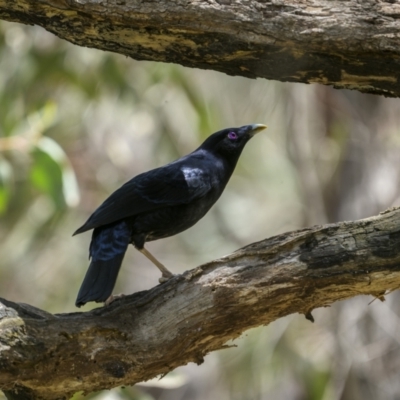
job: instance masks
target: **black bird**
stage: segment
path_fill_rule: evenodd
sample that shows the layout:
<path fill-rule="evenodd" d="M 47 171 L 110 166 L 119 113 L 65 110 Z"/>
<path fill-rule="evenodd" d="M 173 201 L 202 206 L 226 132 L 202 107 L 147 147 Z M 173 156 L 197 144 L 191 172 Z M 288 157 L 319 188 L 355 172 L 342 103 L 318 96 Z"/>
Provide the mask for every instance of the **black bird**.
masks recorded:
<path fill-rule="evenodd" d="M 233 172 L 240 155 L 245 145 L 252 136 L 267 127 L 261 124 L 254 124 L 221 130 L 208 137 L 199 148 L 188 155 L 166 165 L 138 175 L 111 194 L 90 217 L 85 224 L 76 231 L 74 235 L 94 229 L 89 251 L 91 262 L 77 297 L 76 306 L 79 307 L 90 301 L 103 302 L 112 300 L 111 294 L 114 287 L 121 264 L 129 243 L 131 243 L 160 269 L 162 275 L 160 282 L 168 280 L 174 275 L 143 247 L 146 242 L 168 237 L 179 233 L 191 227 L 204 216 L 221 195 Z"/>

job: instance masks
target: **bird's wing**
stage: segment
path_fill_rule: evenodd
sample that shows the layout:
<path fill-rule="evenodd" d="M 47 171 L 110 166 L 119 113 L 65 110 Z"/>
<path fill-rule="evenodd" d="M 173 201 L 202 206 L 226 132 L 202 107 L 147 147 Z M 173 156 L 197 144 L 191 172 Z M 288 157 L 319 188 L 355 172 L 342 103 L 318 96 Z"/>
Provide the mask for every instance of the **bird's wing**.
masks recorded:
<path fill-rule="evenodd" d="M 202 197 L 211 190 L 211 175 L 199 167 L 191 167 L 182 163 L 175 162 L 139 175 L 135 177 L 126 183 L 109 196 L 91 216 L 85 224 L 74 233 L 74 235 L 101 226 L 106 225 L 125 218 L 164 207 L 190 203 L 194 200 Z"/>

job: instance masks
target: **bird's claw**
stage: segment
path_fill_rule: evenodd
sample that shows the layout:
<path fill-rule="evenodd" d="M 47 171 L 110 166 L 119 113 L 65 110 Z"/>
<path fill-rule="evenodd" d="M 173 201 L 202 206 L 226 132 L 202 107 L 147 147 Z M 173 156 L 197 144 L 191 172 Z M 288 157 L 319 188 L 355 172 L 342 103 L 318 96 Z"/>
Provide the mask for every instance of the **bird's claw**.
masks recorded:
<path fill-rule="evenodd" d="M 163 283 L 166 282 L 175 276 L 175 275 L 171 273 L 170 275 L 165 275 L 163 274 L 159 279 L 159 283 Z"/>
<path fill-rule="evenodd" d="M 125 296 L 124 294 L 120 294 L 116 295 L 110 295 L 104 303 L 105 306 L 108 306 L 109 305 L 117 299 L 121 298 Z"/>

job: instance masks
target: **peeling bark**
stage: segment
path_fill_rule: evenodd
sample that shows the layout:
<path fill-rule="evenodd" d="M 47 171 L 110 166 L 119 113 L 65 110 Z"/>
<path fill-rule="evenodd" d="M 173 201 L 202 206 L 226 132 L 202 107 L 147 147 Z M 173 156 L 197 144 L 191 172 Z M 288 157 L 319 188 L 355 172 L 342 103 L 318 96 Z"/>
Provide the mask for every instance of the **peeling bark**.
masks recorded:
<path fill-rule="evenodd" d="M 282 234 L 245 247 L 228 256 L 201 266 L 152 289 L 119 299 L 110 305 L 89 312 L 52 315 L 28 305 L 13 303 L 1 298 L 0 319 L 0 385 L 9 399 L 53 399 L 66 398 L 78 391 L 88 392 L 137 383 L 165 373 L 189 362 L 201 363 L 206 353 L 226 347 L 226 342 L 237 337 L 247 329 L 269 323 L 288 314 L 300 313 L 312 320 L 311 310 L 361 294 L 370 294 L 381 299 L 386 294 L 400 287 L 400 208 L 394 208 L 374 217 L 358 221 L 324 225 Z"/>
<path fill-rule="evenodd" d="M 364 92 L 400 97 L 399 73 L 400 69 L 400 2 L 393 0 L 380 1 L 370 0 L 278 0 L 274 1 L 262 0 L 186 0 L 164 1 L 142 0 L 0 0 L 0 18 L 5 20 L 38 25 L 75 44 L 120 53 L 138 60 L 150 60 L 176 63 L 191 67 L 216 70 L 232 75 L 238 75 L 254 78 L 259 77 L 284 81 L 311 83 L 316 82 L 341 88 L 354 89 Z"/>

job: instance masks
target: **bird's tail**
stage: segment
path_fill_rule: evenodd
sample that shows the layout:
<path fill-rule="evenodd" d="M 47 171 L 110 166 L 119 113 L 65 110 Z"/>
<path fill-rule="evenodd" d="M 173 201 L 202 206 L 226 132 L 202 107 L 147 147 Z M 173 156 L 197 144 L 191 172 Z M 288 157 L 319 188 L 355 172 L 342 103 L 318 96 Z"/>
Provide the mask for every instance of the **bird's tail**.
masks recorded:
<path fill-rule="evenodd" d="M 90 301 L 103 302 L 111 295 L 128 245 L 130 241 L 130 231 L 125 221 L 121 221 L 117 223 L 97 228 L 94 230 L 90 247 L 90 254 L 91 262 L 80 289 L 75 303 L 78 308 Z"/>

